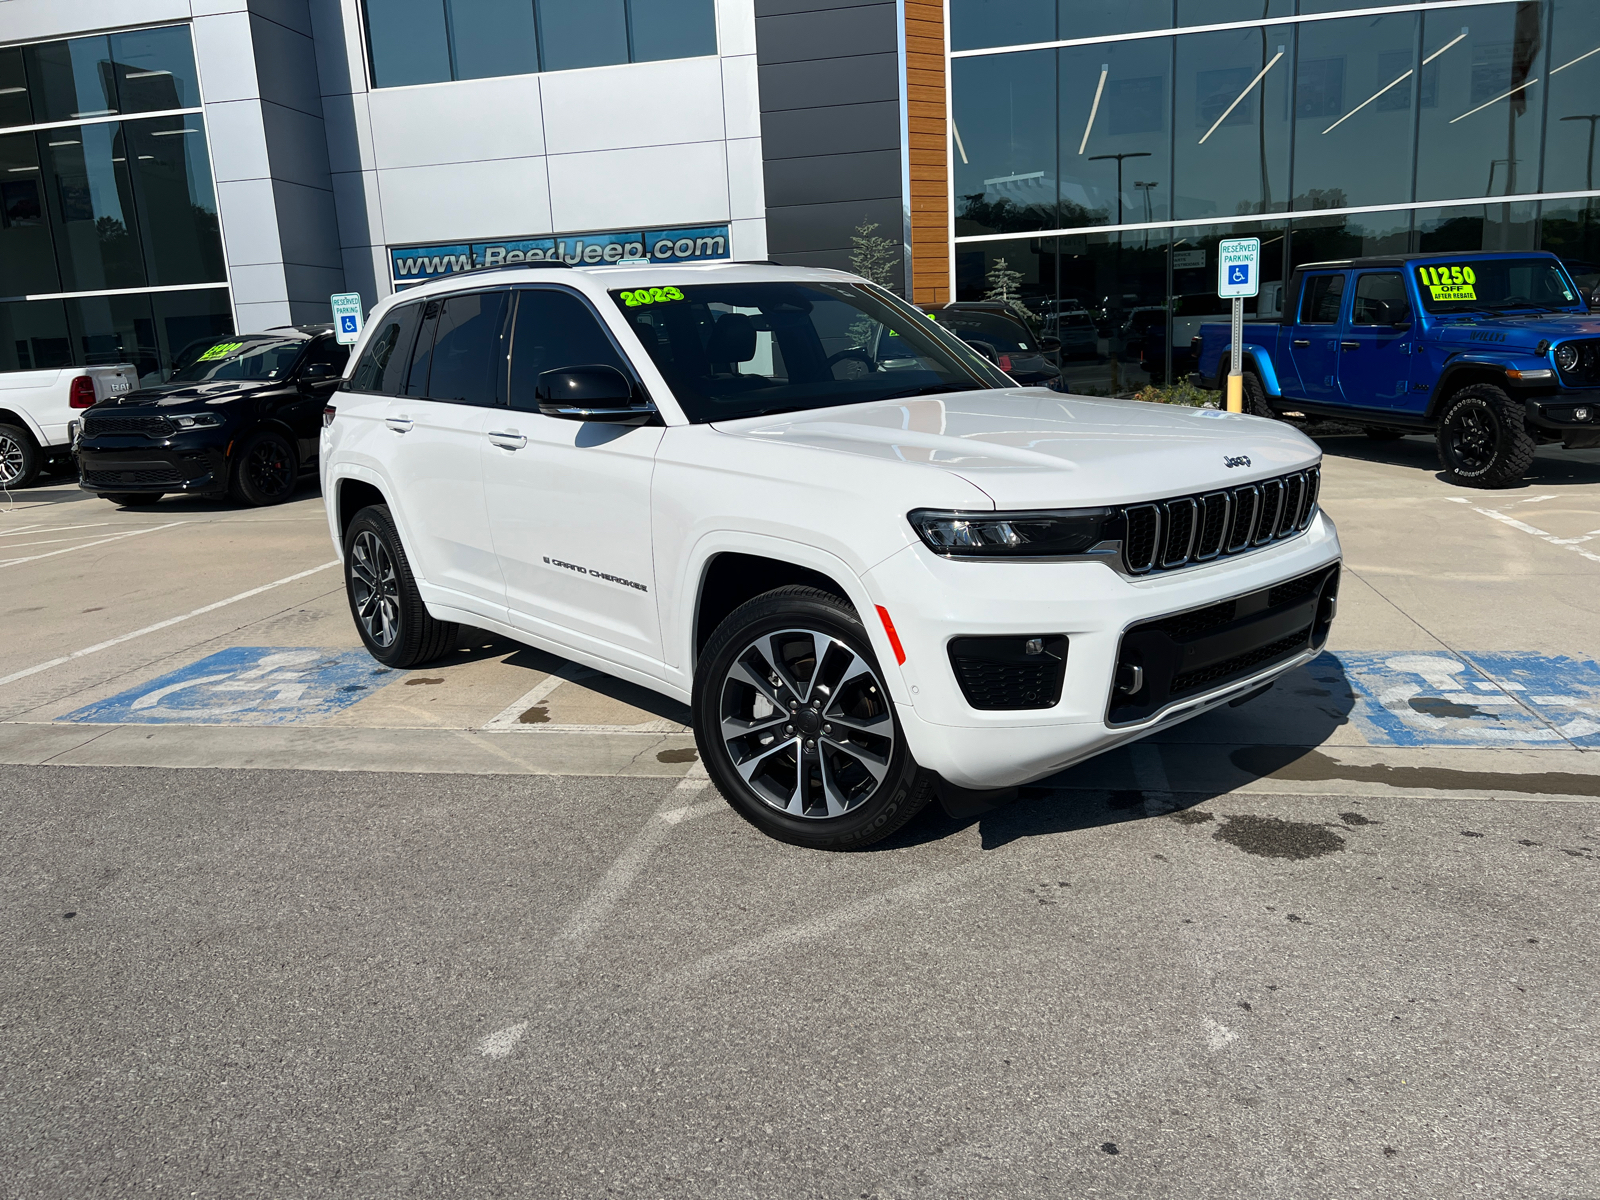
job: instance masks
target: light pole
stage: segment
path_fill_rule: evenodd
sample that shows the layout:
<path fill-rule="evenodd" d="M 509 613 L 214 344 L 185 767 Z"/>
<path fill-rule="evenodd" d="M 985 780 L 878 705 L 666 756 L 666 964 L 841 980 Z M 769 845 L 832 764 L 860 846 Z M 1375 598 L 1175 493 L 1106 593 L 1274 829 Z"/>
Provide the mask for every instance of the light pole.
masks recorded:
<path fill-rule="evenodd" d="M 1122 164 L 1124 159 L 1130 157 L 1150 157 L 1152 152 L 1125 152 L 1121 153 L 1090 156 L 1088 161 L 1117 160 L 1117 217 L 1116 224 L 1122 225 Z"/>
<path fill-rule="evenodd" d="M 1586 188 L 1592 191 L 1594 187 L 1593 174 L 1595 143 L 1595 123 L 1600 120 L 1600 114 L 1582 114 L 1562 117 L 1561 122 L 1570 121 L 1585 120 L 1589 122 L 1589 127 L 1586 176 Z"/>
<path fill-rule="evenodd" d="M 1146 225 L 1152 222 L 1152 207 L 1151 190 L 1159 185 L 1157 181 L 1146 182 L 1142 181 L 1134 181 L 1133 185 L 1135 189 L 1141 191 L 1143 195 Z M 1148 249 L 1148 228 L 1144 233 L 1143 249 Z"/>

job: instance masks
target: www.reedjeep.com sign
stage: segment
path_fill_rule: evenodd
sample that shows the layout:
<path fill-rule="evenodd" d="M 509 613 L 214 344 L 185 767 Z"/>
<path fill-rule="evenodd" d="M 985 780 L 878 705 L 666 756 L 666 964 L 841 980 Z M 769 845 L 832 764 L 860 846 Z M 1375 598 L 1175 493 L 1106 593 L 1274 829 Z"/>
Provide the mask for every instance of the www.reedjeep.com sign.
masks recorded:
<path fill-rule="evenodd" d="M 557 260 L 570 265 L 598 265 L 628 262 L 678 263 L 729 258 L 729 227 L 724 224 L 699 227 L 604 232 L 425 246 L 391 247 L 392 278 L 397 286 L 419 282 L 470 269 L 503 266 L 525 261 Z"/>

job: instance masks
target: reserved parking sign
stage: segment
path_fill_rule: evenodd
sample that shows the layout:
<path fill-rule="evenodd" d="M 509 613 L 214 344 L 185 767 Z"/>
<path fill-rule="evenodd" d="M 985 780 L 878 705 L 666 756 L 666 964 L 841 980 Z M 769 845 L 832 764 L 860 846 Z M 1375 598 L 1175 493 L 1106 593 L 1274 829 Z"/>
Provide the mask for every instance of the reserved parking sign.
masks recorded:
<path fill-rule="evenodd" d="M 1218 297 L 1224 299 L 1257 297 L 1260 284 L 1260 239 L 1253 237 L 1222 240 L 1219 244 Z"/>
<path fill-rule="evenodd" d="M 331 294 L 330 300 L 337 342 L 341 344 L 354 344 L 359 338 L 363 323 L 361 297 L 359 293 Z"/>

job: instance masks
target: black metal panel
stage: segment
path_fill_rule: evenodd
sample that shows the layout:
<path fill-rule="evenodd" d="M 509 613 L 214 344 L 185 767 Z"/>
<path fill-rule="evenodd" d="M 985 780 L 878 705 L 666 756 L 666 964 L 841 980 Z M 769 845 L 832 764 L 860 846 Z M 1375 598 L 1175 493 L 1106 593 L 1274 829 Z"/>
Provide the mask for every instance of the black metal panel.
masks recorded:
<path fill-rule="evenodd" d="M 837 58 L 844 52 L 854 55 L 897 52 L 896 3 L 885 2 L 836 7 L 812 6 L 807 12 L 764 12 L 769 6 L 758 8 L 756 20 L 758 64 Z"/>
<path fill-rule="evenodd" d="M 759 67 L 760 108 L 763 112 L 812 108 L 821 101 L 835 106 L 898 100 L 898 55 L 892 53 L 768 64 Z"/>

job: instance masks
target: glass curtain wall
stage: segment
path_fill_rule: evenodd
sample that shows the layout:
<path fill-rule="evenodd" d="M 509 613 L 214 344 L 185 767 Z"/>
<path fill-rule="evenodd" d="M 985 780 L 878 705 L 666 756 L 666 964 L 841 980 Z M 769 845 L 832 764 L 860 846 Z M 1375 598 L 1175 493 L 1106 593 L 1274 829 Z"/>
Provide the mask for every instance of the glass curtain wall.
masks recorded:
<path fill-rule="evenodd" d="M 176 26 L 0 49 L 0 372 L 133 361 L 146 381 L 162 378 L 185 343 L 232 330 L 216 199 L 189 31 Z M 135 295 L 84 295 L 134 290 Z"/>
<path fill-rule="evenodd" d="M 716 54 L 715 0 L 364 0 L 369 53 L 374 87 L 391 87 Z"/>
<path fill-rule="evenodd" d="M 1263 242 L 1263 288 L 1246 313 L 1275 318 L 1288 274 L 1299 264 L 1357 255 L 1421 251 L 1550 249 L 1566 258 L 1582 287 L 1600 287 L 1600 196 L 1514 201 L 1494 198 L 1595 190 L 1595 153 L 1600 123 L 1600 4 L 1592 0 L 1521 0 L 1273 23 L 1278 18 L 1394 6 L 1394 0 L 1147 0 L 1110 4 L 1048 0 L 951 0 L 952 171 L 957 239 L 955 259 L 957 300 L 1019 299 L 1044 332 L 1063 336 L 1063 379 L 1076 391 L 1124 393 L 1187 373 L 1189 339 L 1202 321 L 1225 318 L 1229 306 L 1215 297 L 1216 243 L 1224 237 L 1258 236 Z M 1185 26 L 1249 22 L 1240 28 L 1183 32 Z M 1119 35 L 1119 40 L 1057 46 L 1048 43 Z M 1014 44 L 1034 48 L 960 56 Z M 1150 226 L 1094 233 L 1095 226 Z"/>

